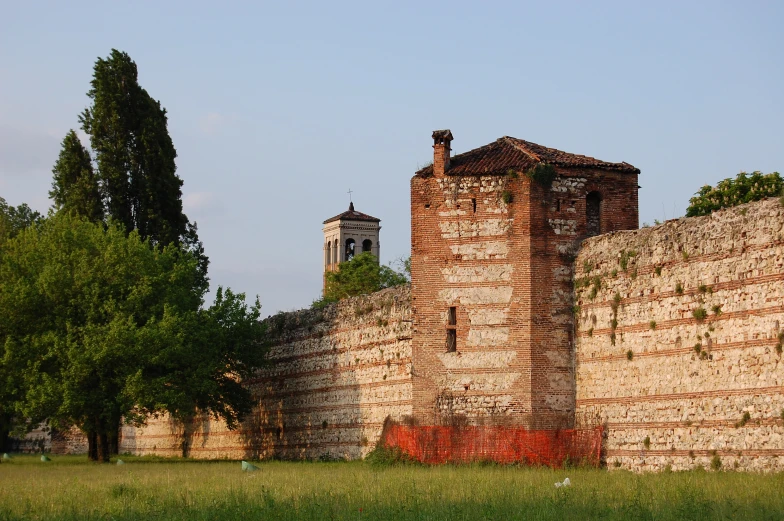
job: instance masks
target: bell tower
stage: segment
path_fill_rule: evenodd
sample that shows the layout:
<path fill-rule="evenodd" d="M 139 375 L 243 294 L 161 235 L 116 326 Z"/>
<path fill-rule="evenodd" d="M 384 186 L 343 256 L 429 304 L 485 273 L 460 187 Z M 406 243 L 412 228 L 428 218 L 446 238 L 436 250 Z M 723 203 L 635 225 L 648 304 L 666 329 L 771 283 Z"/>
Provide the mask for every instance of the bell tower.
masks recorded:
<path fill-rule="evenodd" d="M 379 219 L 355 210 L 353 202 L 351 202 L 347 211 L 324 221 L 324 273 L 336 270 L 339 263 L 348 261 L 356 255 L 365 252 L 371 252 L 378 260 L 380 257 L 380 250 L 379 233 L 381 228 Z"/>

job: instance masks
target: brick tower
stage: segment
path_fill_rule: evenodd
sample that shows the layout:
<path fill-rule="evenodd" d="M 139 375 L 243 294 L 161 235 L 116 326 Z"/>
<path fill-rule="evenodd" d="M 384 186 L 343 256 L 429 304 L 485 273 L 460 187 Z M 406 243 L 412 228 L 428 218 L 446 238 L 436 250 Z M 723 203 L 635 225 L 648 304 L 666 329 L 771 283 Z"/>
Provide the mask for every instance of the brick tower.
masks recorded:
<path fill-rule="evenodd" d="M 415 420 L 427 425 L 463 420 L 472 423 L 498 421 L 539 429 L 570 427 L 574 421 L 574 380 L 572 263 L 580 242 L 587 236 L 638 227 L 638 169 L 626 163 L 610 163 L 549 148 L 509 136 L 462 154 L 451 157 L 452 133 L 448 130 L 433 131 L 433 164 L 416 172 L 411 181 L 413 348 L 413 409 Z"/>

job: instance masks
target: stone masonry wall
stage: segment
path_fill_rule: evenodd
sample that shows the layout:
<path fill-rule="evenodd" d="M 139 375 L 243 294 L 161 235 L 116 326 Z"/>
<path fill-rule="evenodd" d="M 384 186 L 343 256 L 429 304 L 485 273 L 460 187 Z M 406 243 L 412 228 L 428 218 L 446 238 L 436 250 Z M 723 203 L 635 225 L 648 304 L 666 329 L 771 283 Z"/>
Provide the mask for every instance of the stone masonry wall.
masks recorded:
<path fill-rule="evenodd" d="M 714 213 L 710 216 L 669 221 L 654 227 L 608 234 L 585 241 L 575 263 L 576 307 L 576 418 L 601 420 L 607 424 L 606 457 L 609 468 L 621 467 L 636 470 L 684 469 L 721 463 L 722 467 L 749 470 L 784 470 L 784 367 L 781 354 L 784 323 L 784 208 L 775 198 Z"/>
<path fill-rule="evenodd" d="M 198 458 L 256 458 L 275 457 L 289 459 L 358 458 L 370 451 L 379 438 L 385 418 L 401 421 L 411 414 L 411 348 L 410 289 L 405 286 L 343 301 L 320 310 L 306 310 L 279 314 L 266 320 L 273 343 L 270 353 L 270 365 L 249 383 L 259 400 L 259 407 L 237 431 L 229 431 L 222 422 L 202 417 L 186 428 L 165 417 L 150 420 L 146 427 L 139 429 L 128 427 L 123 428 L 120 453 L 180 455 L 185 441 L 188 455 Z"/>

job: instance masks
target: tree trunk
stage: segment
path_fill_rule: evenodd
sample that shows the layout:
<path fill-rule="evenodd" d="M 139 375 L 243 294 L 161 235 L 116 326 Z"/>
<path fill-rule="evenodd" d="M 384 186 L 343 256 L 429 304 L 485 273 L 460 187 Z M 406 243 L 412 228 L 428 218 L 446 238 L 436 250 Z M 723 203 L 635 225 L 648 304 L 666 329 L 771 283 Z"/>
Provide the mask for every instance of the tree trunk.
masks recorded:
<path fill-rule="evenodd" d="M 97 434 L 94 430 L 87 433 L 88 447 L 88 460 L 93 461 L 97 461 L 98 459 Z"/>
<path fill-rule="evenodd" d="M 102 428 L 97 434 L 97 461 L 104 463 L 108 463 L 110 460 L 110 451 L 109 453 L 110 446 L 109 439 L 109 435 L 106 428 Z"/>
<path fill-rule="evenodd" d="M 0 413 L 0 451 L 5 452 L 10 450 L 9 443 L 10 433 L 12 422 L 12 418 L 10 414 L 4 413 Z"/>

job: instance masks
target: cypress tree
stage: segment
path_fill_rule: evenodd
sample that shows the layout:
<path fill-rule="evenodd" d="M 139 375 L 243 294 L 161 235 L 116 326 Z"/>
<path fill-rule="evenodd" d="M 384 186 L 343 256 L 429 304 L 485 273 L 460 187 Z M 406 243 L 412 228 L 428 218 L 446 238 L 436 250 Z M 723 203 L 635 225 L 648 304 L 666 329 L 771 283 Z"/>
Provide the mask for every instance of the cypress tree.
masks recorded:
<path fill-rule="evenodd" d="M 93 222 L 103 221 L 104 211 L 100 188 L 92 164 L 89 152 L 81 143 L 74 131 L 70 130 L 63 140 L 62 147 L 59 157 L 53 168 L 53 178 L 52 189 L 49 194 L 58 209 L 73 212 L 84 217 Z"/>
<path fill-rule="evenodd" d="M 161 247 L 171 243 L 179 244 L 187 229 L 188 221 L 182 210 L 182 181 L 176 174 L 176 151 L 168 133 L 166 110 L 139 85 L 137 67 L 128 54 L 113 49 L 109 58 L 96 60 L 89 96 L 93 104 L 79 116 L 83 130 L 91 136 L 91 146 L 96 155 L 99 179 L 105 192 L 108 214 L 123 224 L 128 232 L 135 230 L 144 238 Z"/>

